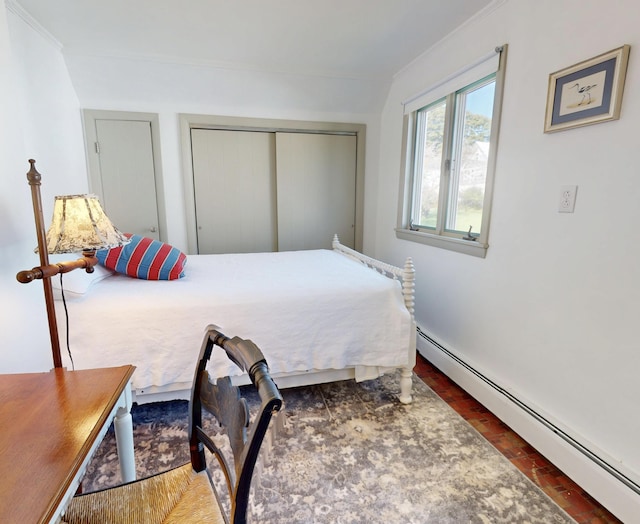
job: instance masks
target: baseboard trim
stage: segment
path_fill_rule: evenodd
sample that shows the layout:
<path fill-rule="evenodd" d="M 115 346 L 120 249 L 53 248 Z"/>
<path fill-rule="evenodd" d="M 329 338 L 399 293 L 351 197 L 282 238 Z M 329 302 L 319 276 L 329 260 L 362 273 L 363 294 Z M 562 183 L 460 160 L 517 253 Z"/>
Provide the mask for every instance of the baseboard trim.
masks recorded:
<path fill-rule="evenodd" d="M 583 446 L 575 439 L 558 429 L 541 415 L 469 365 L 423 330 L 418 329 L 417 346 L 418 352 L 484 405 L 611 512 L 624 522 L 632 522 L 640 512 L 640 497 L 637 491 L 638 485 Z"/>

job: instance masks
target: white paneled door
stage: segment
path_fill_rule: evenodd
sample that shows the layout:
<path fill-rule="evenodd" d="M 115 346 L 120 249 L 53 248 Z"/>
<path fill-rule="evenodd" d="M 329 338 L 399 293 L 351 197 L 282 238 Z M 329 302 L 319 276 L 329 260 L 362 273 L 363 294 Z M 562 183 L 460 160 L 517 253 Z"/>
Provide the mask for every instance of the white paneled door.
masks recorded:
<path fill-rule="evenodd" d="M 88 154 L 90 162 L 90 177 L 92 191 L 99 196 L 107 214 L 114 224 L 123 232 L 138 234 L 159 240 L 159 223 L 151 121 L 96 117 L 87 112 L 85 118 Z"/>

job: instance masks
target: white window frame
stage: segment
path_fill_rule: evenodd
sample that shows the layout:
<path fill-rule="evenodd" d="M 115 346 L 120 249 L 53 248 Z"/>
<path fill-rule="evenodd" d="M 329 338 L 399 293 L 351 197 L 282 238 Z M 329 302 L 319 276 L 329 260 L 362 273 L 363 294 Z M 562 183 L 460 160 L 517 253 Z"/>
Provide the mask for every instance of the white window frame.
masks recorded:
<path fill-rule="evenodd" d="M 409 99 L 404 102 L 404 114 L 400 197 L 396 234 L 398 238 L 484 258 L 489 245 L 488 238 L 495 168 L 504 82 L 507 47 L 506 43 L 477 61 Z M 411 222 L 411 211 L 415 196 L 414 170 L 417 150 L 420 146 L 416 144 L 416 123 L 419 110 L 445 98 L 449 105 L 455 99 L 456 93 L 478 82 L 495 73 L 495 89 L 491 129 L 490 147 L 485 184 L 481 230 L 479 235 L 472 235 L 476 240 L 468 240 L 468 233 L 453 232 L 444 229 L 445 206 L 440 204 L 436 229 L 414 228 Z M 443 205 L 449 176 L 442 168 L 439 201 Z M 445 149 L 453 148 L 450 129 L 445 128 Z M 449 158 L 444 158 L 442 162 L 447 162 Z"/>

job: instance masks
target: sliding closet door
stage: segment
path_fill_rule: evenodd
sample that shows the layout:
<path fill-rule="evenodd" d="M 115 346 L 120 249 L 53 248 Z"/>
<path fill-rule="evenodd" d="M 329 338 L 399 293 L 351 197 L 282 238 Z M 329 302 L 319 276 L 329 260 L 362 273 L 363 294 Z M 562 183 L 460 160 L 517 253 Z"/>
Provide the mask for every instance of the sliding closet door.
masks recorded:
<path fill-rule="evenodd" d="M 202 129 L 191 129 L 198 252 L 199 254 L 216 253 L 268 252 L 277 250 L 275 195 L 275 137 L 273 133 Z"/>
<path fill-rule="evenodd" d="M 356 169 L 357 140 L 355 135 L 307 133 L 290 133 L 276 132 L 278 244 L 279 251 L 330 248 L 333 236 L 337 233 L 342 244 L 353 248 L 355 241 Z"/>

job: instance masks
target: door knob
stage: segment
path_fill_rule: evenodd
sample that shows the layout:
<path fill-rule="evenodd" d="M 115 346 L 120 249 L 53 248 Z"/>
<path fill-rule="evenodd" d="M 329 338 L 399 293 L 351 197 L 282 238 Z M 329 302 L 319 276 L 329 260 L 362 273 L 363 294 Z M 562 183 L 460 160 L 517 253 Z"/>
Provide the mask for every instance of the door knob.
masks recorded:
<path fill-rule="evenodd" d="M 157 232 L 157 228 L 154 226 L 153 225 L 150 229 L 150 232 L 154 232 L 153 233 Z"/>

